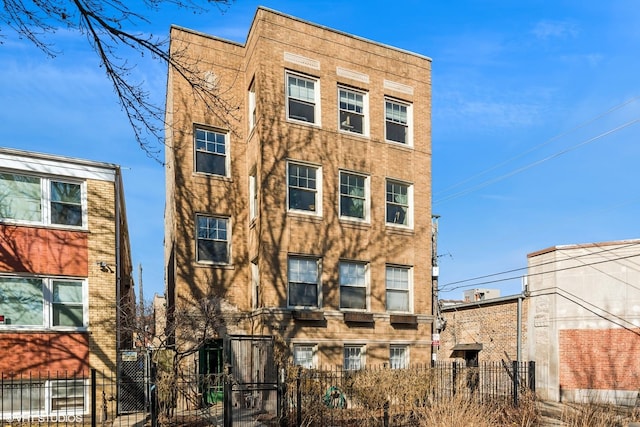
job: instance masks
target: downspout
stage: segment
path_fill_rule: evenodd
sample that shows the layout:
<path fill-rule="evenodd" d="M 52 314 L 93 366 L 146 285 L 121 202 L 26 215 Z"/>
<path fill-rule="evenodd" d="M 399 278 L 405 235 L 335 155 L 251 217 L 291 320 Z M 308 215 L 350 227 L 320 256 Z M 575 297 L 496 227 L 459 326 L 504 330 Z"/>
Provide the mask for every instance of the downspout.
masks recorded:
<path fill-rule="evenodd" d="M 121 207 L 120 199 L 121 195 L 120 189 L 122 188 L 122 178 L 119 166 L 115 166 L 115 178 L 114 182 L 115 188 L 115 248 L 116 274 L 116 360 L 119 360 L 118 354 L 121 349 L 121 294 L 121 277 L 122 273 L 121 252 L 120 244 L 121 240 L 121 225 L 120 223 Z"/>

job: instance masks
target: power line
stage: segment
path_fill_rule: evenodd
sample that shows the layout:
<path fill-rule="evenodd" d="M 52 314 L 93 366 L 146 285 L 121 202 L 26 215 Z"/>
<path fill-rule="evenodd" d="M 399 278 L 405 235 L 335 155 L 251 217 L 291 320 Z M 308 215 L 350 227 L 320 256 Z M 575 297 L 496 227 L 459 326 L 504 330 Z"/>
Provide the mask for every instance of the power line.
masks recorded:
<path fill-rule="evenodd" d="M 453 194 L 442 198 L 442 199 L 433 201 L 433 205 L 457 198 L 498 182 L 543 163 L 575 150 L 583 146 L 616 132 L 640 122 L 640 119 L 634 119 L 624 124 L 581 142 L 575 145 L 565 149 L 539 160 L 524 166 L 513 171 L 493 179 L 488 180 L 468 189 Z"/>
<path fill-rule="evenodd" d="M 522 153 L 510 158 L 474 175 L 433 194 L 435 195 L 449 191 L 490 172 L 523 157 L 528 154 L 537 150 L 573 132 L 585 127 L 618 110 L 629 104 L 634 102 L 640 99 L 640 95 L 627 100 L 592 118 L 576 126 L 553 137 L 542 143 L 527 150 Z"/>
<path fill-rule="evenodd" d="M 640 253 L 635 253 L 635 254 L 602 260 L 569 267 L 559 268 L 552 270 L 536 273 L 528 273 L 526 277 L 529 277 L 553 273 L 591 266 L 605 263 L 618 261 L 636 257 L 640 257 Z M 470 280 L 448 283 L 439 288 L 441 292 L 450 292 L 458 289 L 497 283 L 521 278 L 521 276 L 514 276 L 505 278 L 474 283 L 469 285 L 462 285 L 444 289 L 451 284 L 465 282 Z M 532 268 L 552 263 L 560 262 L 574 259 L 577 257 L 570 257 L 562 260 L 550 262 L 532 266 L 530 267 Z M 503 273 L 499 273 L 485 277 L 489 277 L 502 274 L 506 274 L 510 272 L 521 270 L 526 268 L 522 268 Z M 599 253 L 588 253 L 583 256 L 591 256 L 596 255 Z M 638 242 L 627 246 L 639 245 L 640 242 Z M 625 247 L 617 247 L 614 249 L 622 249 Z"/>
<path fill-rule="evenodd" d="M 484 279 L 491 277 L 500 276 L 507 274 L 547 265 L 570 260 L 576 260 L 579 258 L 589 256 L 602 254 L 608 252 L 624 249 L 638 245 L 640 245 L 640 240 L 635 242 L 620 246 L 615 246 L 596 252 L 592 252 L 574 256 L 569 256 L 559 260 L 553 260 L 529 266 L 517 268 L 496 273 L 489 274 L 447 283 L 440 286 L 440 290 L 444 290 L 449 286 Z M 450 289 L 452 290 L 467 287 L 475 286 L 476 284 L 472 284 L 467 286 L 460 286 Z M 515 279 L 513 277 L 506 279 L 496 280 L 495 282 Z M 494 283 L 491 281 L 486 282 L 481 282 L 477 284 Z M 611 261 L 615 261 L 615 259 L 610 259 Z M 518 276 L 515 278 L 519 278 L 522 276 Z M 595 246 L 601 247 L 596 244 Z"/>

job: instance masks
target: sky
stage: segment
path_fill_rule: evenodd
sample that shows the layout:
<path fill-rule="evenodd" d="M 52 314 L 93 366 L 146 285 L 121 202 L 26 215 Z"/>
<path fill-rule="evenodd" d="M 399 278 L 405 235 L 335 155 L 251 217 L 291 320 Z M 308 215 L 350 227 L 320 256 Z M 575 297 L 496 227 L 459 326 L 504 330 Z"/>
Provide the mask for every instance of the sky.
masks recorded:
<path fill-rule="evenodd" d="M 173 24 L 243 43 L 258 5 L 341 31 L 432 58 L 432 150 L 433 212 L 438 218 L 438 252 L 440 299 L 461 299 L 463 290 L 477 288 L 499 289 L 503 296 L 519 293 L 529 253 L 554 246 L 638 238 L 640 211 L 640 79 L 640 10 L 636 0 L 586 1 L 503 0 L 407 1 L 352 0 L 348 1 L 238 0 L 223 9 L 213 6 L 203 15 L 167 6 L 155 11 L 139 10 L 149 22 L 130 22 L 128 29 L 165 37 Z M 141 265 L 145 299 L 164 292 L 163 225 L 165 187 L 163 166 L 140 149 L 115 94 L 85 36 L 63 29 L 46 36 L 60 54 L 51 59 L 0 23 L 0 146 L 119 164 L 122 169 L 136 286 Z M 167 68 L 148 57 L 125 56 L 135 67 L 131 77 L 143 82 L 155 102 L 164 105 Z"/>

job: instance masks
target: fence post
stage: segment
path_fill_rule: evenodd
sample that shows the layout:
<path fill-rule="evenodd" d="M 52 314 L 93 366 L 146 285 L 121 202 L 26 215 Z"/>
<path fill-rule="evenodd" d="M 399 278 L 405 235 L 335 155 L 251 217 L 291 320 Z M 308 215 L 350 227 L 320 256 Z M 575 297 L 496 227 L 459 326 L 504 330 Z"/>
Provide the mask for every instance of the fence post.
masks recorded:
<path fill-rule="evenodd" d="M 91 402 L 90 401 L 91 409 L 91 427 L 97 427 L 97 410 L 96 387 L 96 369 L 91 367 L 91 398 L 90 396 Z"/>
<path fill-rule="evenodd" d="M 224 387 L 223 398 L 224 402 L 223 409 L 223 421 L 224 427 L 231 427 L 232 425 L 232 374 L 232 366 L 228 364 L 227 369 L 227 374 L 224 379 Z"/>
<path fill-rule="evenodd" d="M 513 386 L 513 404 L 514 406 L 518 406 L 519 379 L 519 375 L 518 368 L 519 370 L 519 365 L 517 361 L 512 361 L 512 368 L 513 376 L 512 374 Z"/>
<path fill-rule="evenodd" d="M 452 393 L 454 397 L 456 394 L 457 383 L 458 371 L 458 364 L 457 362 L 453 362 L 452 367 Z"/>
<path fill-rule="evenodd" d="M 536 385 L 535 366 L 535 361 L 529 361 L 528 364 L 528 380 L 529 390 L 535 393 L 536 389 Z"/>
<path fill-rule="evenodd" d="M 301 427 L 302 423 L 302 409 L 301 400 L 302 402 L 301 395 L 301 375 L 300 370 L 298 370 L 296 380 L 296 425 Z"/>
<path fill-rule="evenodd" d="M 383 406 L 383 423 L 384 427 L 389 427 L 389 401 L 386 401 Z"/>

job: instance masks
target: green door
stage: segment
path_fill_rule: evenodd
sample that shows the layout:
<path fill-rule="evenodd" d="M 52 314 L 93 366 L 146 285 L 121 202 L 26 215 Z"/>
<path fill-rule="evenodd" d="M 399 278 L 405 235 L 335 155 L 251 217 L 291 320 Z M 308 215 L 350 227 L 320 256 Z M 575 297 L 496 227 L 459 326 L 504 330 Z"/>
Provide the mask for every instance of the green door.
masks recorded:
<path fill-rule="evenodd" d="M 215 340 L 207 341 L 199 351 L 199 360 L 200 388 L 202 395 L 204 405 L 209 406 L 214 404 L 223 400 L 223 340 Z"/>

